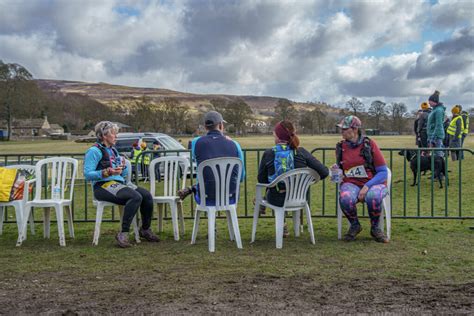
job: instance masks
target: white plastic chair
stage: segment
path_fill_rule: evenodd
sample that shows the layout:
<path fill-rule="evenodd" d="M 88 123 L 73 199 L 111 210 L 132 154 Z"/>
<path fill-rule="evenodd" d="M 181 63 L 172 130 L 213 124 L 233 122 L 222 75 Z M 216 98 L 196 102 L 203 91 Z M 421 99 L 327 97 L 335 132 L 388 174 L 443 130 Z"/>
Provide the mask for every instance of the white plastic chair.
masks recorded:
<path fill-rule="evenodd" d="M 178 189 L 178 182 L 181 181 L 181 189 L 185 188 L 188 169 L 189 169 L 189 161 L 186 157 L 172 156 L 163 156 L 152 160 L 149 167 L 150 187 L 150 191 L 152 195 L 154 203 L 157 203 L 158 207 L 158 231 L 163 232 L 163 206 L 168 204 L 170 205 L 172 222 L 174 235 L 174 240 L 179 240 L 180 230 L 184 235 L 184 220 L 182 202 L 177 193 Z M 160 196 L 156 195 L 156 178 L 155 169 L 159 172 L 163 171 L 163 176 L 161 179 L 163 182 L 164 190 L 163 195 Z M 178 227 L 178 220 L 181 227 Z M 159 168 L 154 167 L 159 164 Z"/>
<path fill-rule="evenodd" d="M 195 244 L 198 231 L 201 212 L 207 212 L 208 216 L 208 245 L 210 253 L 215 251 L 215 220 L 217 211 L 226 211 L 227 216 L 230 239 L 235 240 L 238 248 L 241 249 L 242 245 L 237 215 L 237 200 L 239 196 L 239 189 L 242 170 L 242 161 L 238 158 L 227 157 L 221 158 L 209 159 L 199 164 L 197 174 L 199 186 L 200 202 L 196 207 L 191 244 Z M 215 182 L 215 206 L 207 206 L 206 202 L 204 170 L 211 169 Z M 235 167 L 238 175 L 235 178 L 236 183 L 235 204 L 230 204 L 230 187 L 232 176 L 232 172 Z"/>
<path fill-rule="evenodd" d="M 392 174 L 390 169 L 387 167 L 387 188 L 388 194 L 383 198 L 382 205 L 382 211 L 380 215 L 379 228 L 384 232 L 384 215 L 386 218 L 386 236 L 389 241 L 391 237 L 391 199 L 390 201 L 391 182 Z M 340 206 L 339 195 L 337 198 L 337 215 L 338 235 L 338 239 L 342 239 L 342 221 L 343 213 Z M 340 195 L 340 184 L 338 184 L 338 191 Z"/>
<path fill-rule="evenodd" d="M 15 210 L 17 227 L 18 227 L 18 233 L 20 233 L 22 225 L 23 217 L 25 210 L 25 204 L 29 198 L 29 187 L 36 179 L 31 179 L 25 182 L 23 193 L 23 199 L 6 202 L 0 202 L 0 236 L 3 232 L 3 226 L 5 213 L 4 209 L 8 206 L 12 206 Z M 25 170 L 31 174 L 35 173 L 35 165 L 10 165 L 3 168 L 12 169 Z M 29 219 L 31 232 L 34 236 L 35 230 L 34 225 L 33 212 L 31 212 Z M 26 237 L 26 233 L 23 237 L 25 239 Z"/>
<path fill-rule="evenodd" d="M 36 189 L 34 199 L 25 203 L 25 214 L 23 218 L 29 218 L 32 207 L 41 207 L 45 209 L 44 222 L 44 238 L 50 238 L 50 207 L 54 207 L 56 215 L 58 226 L 59 242 L 61 246 L 66 246 L 65 238 L 63 209 L 67 207 L 68 223 L 70 236 L 74 239 L 73 216 L 71 207 L 74 189 L 74 184 L 78 166 L 78 162 L 75 158 L 61 157 L 54 157 L 40 160 L 36 165 Z M 51 185 L 50 198 L 43 199 L 42 195 L 43 179 L 49 178 L 47 174 L 43 174 L 42 168 L 46 165 L 51 175 L 49 184 Z M 26 235 L 27 220 L 22 222 L 22 229 L 18 237 L 17 246 L 21 246 L 23 239 L 23 235 Z M 60 187 L 60 199 L 53 199 L 53 191 L 56 186 Z M 69 187 L 69 197 L 65 196 L 68 185 L 66 180 L 70 180 Z"/>
<path fill-rule="evenodd" d="M 103 215 L 104 207 L 112 207 L 116 206 L 119 208 L 120 216 L 120 226 L 123 218 L 124 209 L 123 208 L 124 206 L 110 202 L 97 200 L 94 195 L 94 190 L 91 182 L 91 189 L 93 201 L 93 205 L 96 206 L 96 218 L 94 234 L 93 239 L 93 245 L 97 246 L 99 241 L 100 233 L 100 229 Z M 132 221 L 132 225 L 134 230 L 135 241 L 140 244 L 139 230 L 137 217 L 136 214 Z M 127 159 L 125 159 L 126 167 L 128 171 L 127 175 L 125 180 L 127 184 L 131 183 L 132 171 L 131 166 L 131 162 Z"/>
<path fill-rule="evenodd" d="M 307 193 L 311 185 L 319 181 L 320 177 L 317 172 L 310 168 L 298 168 L 284 173 L 269 184 L 265 184 L 257 183 L 256 188 L 256 200 L 254 212 L 251 242 L 254 242 L 261 205 L 273 209 L 275 216 L 276 242 L 276 248 L 280 249 L 283 245 L 283 236 L 285 212 L 293 212 L 293 222 L 295 235 L 297 238 L 300 234 L 300 211 L 304 208 L 307 218 L 308 228 L 310 235 L 311 241 L 314 245 L 315 241 L 310 207 L 307 201 Z M 270 204 L 264 197 L 263 189 L 275 188 L 279 182 L 285 183 L 285 191 L 286 193 L 284 203 L 281 207 Z"/>

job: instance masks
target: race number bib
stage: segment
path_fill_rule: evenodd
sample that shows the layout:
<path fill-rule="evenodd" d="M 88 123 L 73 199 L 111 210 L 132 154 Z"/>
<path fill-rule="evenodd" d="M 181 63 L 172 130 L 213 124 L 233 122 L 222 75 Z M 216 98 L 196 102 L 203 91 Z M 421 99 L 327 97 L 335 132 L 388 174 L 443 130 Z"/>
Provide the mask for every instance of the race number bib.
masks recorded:
<path fill-rule="evenodd" d="M 129 187 L 136 190 L 137 186 L 131 183 L 128 185 L 123 184 L 115 181 L 109 181 L 105 183 L 101 185 L 101 187 L 106 190 L 110 193 L 116 196 L 119 191 L 124 188 Z"/>
<path fill-rule="evenodd" d="M 367 178 L 368 176 L 365 168 L 363 165 L 359 165 L 359 166 L 352 167 L 351 169 L 345 171 L 345 175 L 346 177 L 359 178 Z"/>

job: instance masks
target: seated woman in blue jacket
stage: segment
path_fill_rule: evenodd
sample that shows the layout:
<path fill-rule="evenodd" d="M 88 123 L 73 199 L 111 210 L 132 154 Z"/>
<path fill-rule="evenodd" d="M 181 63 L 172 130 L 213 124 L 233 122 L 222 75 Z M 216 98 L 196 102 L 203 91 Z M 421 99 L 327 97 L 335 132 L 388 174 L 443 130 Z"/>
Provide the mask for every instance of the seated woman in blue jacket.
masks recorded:
<path fill-rule="evenodd" d="M 143 188 L 133 185 L 128 185 L 125 180 L 127 174 L 132 171 L 126 169 L 125 159 L 121 157 L 114 146 L 116 141 L 116 135 L 118 132 L 118 126 L 112 122 L 106 121 L 101 121 L 95 127 L 97 142 L 86 151 L 84 162 L 84 174 L 87 181 L 92 181 L 93 185 L 94 195 L 97 200 L 110 202 L 125 206 L 121 230 L 116 236 L 118 246 L 124 248 L 131 246 L 128 237 L 131 223 L 139 208 L 142 216 L 142 226 L 139 231 L 140 236 L 146 240 L 152 242 L 158 242 L 159 238 L 150 230 L 153 210 L 153 200 L 150 192 Z"/>

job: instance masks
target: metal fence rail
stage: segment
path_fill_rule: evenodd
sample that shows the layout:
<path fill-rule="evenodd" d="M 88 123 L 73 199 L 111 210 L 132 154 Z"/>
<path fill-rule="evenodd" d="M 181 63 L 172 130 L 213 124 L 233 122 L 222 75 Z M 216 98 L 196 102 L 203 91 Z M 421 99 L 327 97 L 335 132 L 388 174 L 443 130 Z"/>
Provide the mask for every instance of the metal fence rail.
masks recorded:
<path fill-rule="evenodd" d="M 474 191 L 470 183 L 470 179 L 474 178 L 474 152 L 469 149 L 444 149 L 446 168 L 452 170 L 448 174 L 446 184 L 443 189 L 439 189 L 434 179 L 434 172 L 429 173 L 429 178 L 423 177 L 420 170 L 420 158 L 417 159 L 417 171 L 418 184 L 414 187 L 409 186 L 411 178 L 410 162 L 402 155 L 409 149 L 403 148 L 381 148 L 388 166 L 392 171 L 392 185 L 390 197 L 392 202 L 392 218 L 447 219 L 474 219 Z M 91 187 L 84 179 L 83 170 L 84 153 L 39 154 L 31 153 L 29 154 L 0 154 L 0 165 L 25 164 L 34 164 L 40 159 L 56 156 L 65 156 L 79 159 L 79 168 L 74 189 L 73 212 L 75 222 L 94 222 L 96 210 L 92 204 Z M 238 206 L 239 218 L 249 218 L 253 216 L 253 202 L 259 162 L 265 149 L 244 149 L 244 166 L 247 174 L 242 184 L 241 195 Z M 318 217 L 336 217 L 336 198 L 338 194 L 336 186 L 326 179 L 312 186 L 309 198 L 313 216 Z M 139 166 L 135 166 L 137 175 L 134 180 L 141 186 L 149 187 L 144 161 L 151 161 L 154 157 L 164 155 L 177 155 L 181 152 L 190 152 L 182 149 L 182 151 L 145 151 L 138 158 Z M 335 148 L 323 147 L 314 149 L 310 152 L 324 164 L 329 167 L 335 162 Z M 184 207 L 187 218 L 193 218 L 194 203 L 192 198 L 187 198 L 184 203 Z M 103 221 L 119 221 L 118 212 L 113 208 L 104 212 Z M 464 152 L 464 159 L 452 163 L 447 154 L 452 150 Z M 190 175 L 188 179 L 189 186 L 195 182 L 195 167 L 191 161 Z M 15 222 L 14 212 L 7 209 L 5 213 L 6 222 Z M 358 213 L 363 217 L 368 215 L 364 205 Z M 417 151 L 419 158 L 422 151 L 435 151 L 431 149 L 411 149 Z M 44 195 L 50 191 L 47 180 Z M 434 170 L 434 159 L 431 159 L 431 170 Z M 143 159 L 148 155 L 150 159 Z M 274 215 L 269 213 L 266 217 Z"/>

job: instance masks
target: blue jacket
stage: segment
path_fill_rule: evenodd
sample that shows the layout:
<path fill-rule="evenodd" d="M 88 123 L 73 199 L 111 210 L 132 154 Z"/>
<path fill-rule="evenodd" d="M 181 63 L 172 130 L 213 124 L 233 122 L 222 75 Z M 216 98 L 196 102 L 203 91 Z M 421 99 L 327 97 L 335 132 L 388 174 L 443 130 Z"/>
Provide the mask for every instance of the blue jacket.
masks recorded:
<path fill-rule="evenodd" d="M 85 179 L 92 182 L 94 184 L 99 181 L 110 181 L 114 180 L 117 181 L 124 182 L 129 170 L 125 167 L 121 175 L 112 175 L 106 178 L 102 178 L 102 170 L 99 169 L 99 163 L 103 156 L 101 150 L 95 146 L 91 146 L 86 152 L 84 159 L 84 168 L 83 168 Z M 113 150 L 100 144 L 108 153 L 111 158 L 111 164 L 113 168 L 119 166 L 124 158 L 116 155 L 116 151 Z"/>
<path fill-rule="evenodd" d="M 443 126 L 445 113 L 445 108 L 443 104 L 439 103 L 436 107 L 435 106 L 430 114 L 429 113 L 427 124 L 427 130 L 428 140 L 433 141 L 436 139 L 441 139 L 442 141 L 445 137 L 445 131 Z"/>
<path fill-rule="evenodd" d="M 244 156 L 240 144 L 235 141 L 227 139 L 219 130 L 212 130 L 207 133 L 207 135 L 195 138 L 192 140 L 191 144 L 192 160 L 198 165 L 203 161 L 215 158 L 228 157 L 236 157 L 240 159 L 244 165 Z M 206 194 L 209 200 L 213 201 L 215 199 L 214 195 L 215 187 L 213 176 L 211 171 L 207 170 L 204 175 L 206 191 Z M 231 187 L 230 189 L 232 195 L 236 190 L 236 185 L 235 181 L 231 181 Z M 242 168 L 241 183 L 245 177 L 245 167 Z M 199 202 L 198 198 L 198 194 L 196 194 L 197 201 Z M 236 202 L 233 197 L 231 201 Z M 212 205 L 212 202 L 209 202 L 208 205 Z M 234 173 L 233 176 L 238 177 Z"/>

